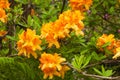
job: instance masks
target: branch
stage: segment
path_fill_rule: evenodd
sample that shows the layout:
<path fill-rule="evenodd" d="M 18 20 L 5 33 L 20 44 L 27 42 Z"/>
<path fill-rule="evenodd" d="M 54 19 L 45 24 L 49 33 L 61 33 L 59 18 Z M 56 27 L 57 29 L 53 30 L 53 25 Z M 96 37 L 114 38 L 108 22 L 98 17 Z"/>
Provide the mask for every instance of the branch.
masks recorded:
<path fill-rule="evenodd" d="M 87 65 L 86 68 L 87 68 L 101 64 L 109 64 L 113 63 L 111 64 L 116 63 L 120 63 L 120 60 L 104 60 L 100 62 Z"/>
<path fill-rule="evenodd" d="M 8 57 L 15 57 L 19 55 L 17 54 L 12 54 L 10 55 L 6 56 Z"/>
<path fill-rule="evenodd" d="M 96 75 L 92 74 L 87 74 L 86 72 L 82 72 L 81 71 L 82 75 L 89 77 L 91 77 L 103 79 L 110 79 L 108 80 L 115 79 L 119 79 L 120 77 L 120 76 L 114 77 L 108 77 Z"/>
<path fill-rule="evenodd" d="M 75 68 L 68 62 L 62 63 L 64 66 L 64 64 L 68 66 L 75 71 L 76 71 L 81 74 L 88 77 L 98 78 L 103 79 L 107 79 L 109 80 L 114 79 L 112 80 L 119 79 L 120 77 L 120 76 L 112 77 L 108 77 L 102 76 L 91 74 L 87 74 L 86 71 L 82 72 L 82 71 Z"/>

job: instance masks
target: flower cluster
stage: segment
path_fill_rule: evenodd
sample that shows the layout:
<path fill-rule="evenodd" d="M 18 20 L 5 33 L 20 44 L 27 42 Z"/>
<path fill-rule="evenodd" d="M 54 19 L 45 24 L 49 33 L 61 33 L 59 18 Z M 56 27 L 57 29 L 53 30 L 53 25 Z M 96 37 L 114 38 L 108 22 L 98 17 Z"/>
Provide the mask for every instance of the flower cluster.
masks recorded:
<path fill-rule="evenodd" d="M 102 36 L 98 38 L 97 45 L 101 50 L 103 50 L 102 46 L 107 43 L 111 43 L 107 46 L 108 51 L 109 50 L 113 49 L 113 47 L 115 43 L 114 35 L 113 34 L 107 35 L 108 34 L 103 34 Z"/>
<path fill-rule="evenodd" d="M 83 11 L 88 10 L 91 4 L 92 4 L 92 0 L 70 0 L 70 5 L 72 8 L 72 10 L 68 10 L 63 12 L 63 13 L 59 15 L 58 19 L 56 21 L 47 23 L 42 25 L 40 32 L 41 32 L 40 36 L 37 36 L 35 32 L 29 29 L 28 29 L 21 34 L 19 35 L 19 39 L 20 39 L 17 43 L 17 48 L 19 52 L 18 55 L 22 55 L 23 54 L 29 58 L 31 53 L 36 59 L 37 57 L 37 56 L 35 52 L 37 50 L 41 50 L 41 47 L 39 45 L 41 44 L 41 40 L 38 38 L 45 39 L 48 44 L 49 49 L 51 46 L 55 45 L 57 49 L 58 48 L 60 47 L 59 40 L 62 39 L 67 38 L 65 37 L 70 37 L 70 33 L 73 32 L 74 32 L 76 36 L 80 35 L 84 35 L 83 31 L 84 25 L 82 20 L 84 19 Z M 56 53 L 52 54 L 50 53 L 46 53 L 44 52 L 41 56 L 39 60 L 40 62 L 39 68 L 40 68 L 42 72 L 43 70 L 44 76 L 43 78 L 45 79 L 49 77 L 49 79 L 52 79 L 54 75 L 55 76 L 56 76 L 64 78 L 64 76 L 65 72 L 69 70 L 69 67 L 66 65 L 61 64 L 66 61 L 66 59 L 61 57 L 60 56 L 60 55 Z M 34 10 L 31 10 L 31 15 L 34 15 Z"/>
<path fill-rule="evenodd" d="M 5 10 L 5 9 L 9 9 L 10 3 L 9 4 L 8 0 L 0 0 L 0 21 L 5 22 L 7 21 L 7 16 Z"/>
<path fill-rule="evenodd" d="M 41 44 L 41 40 L 40 39 L 39 40 L 40 36 L 36 35 L 35 30 L 27 29 L 26 31 L 22 32 L 23 33 L 19 35 L 19 41 L 17 43 L 17 48 L 19 52 L 18 55 L 22 55 L 23 54 L 29 58 L 31 53 L 32 55 L 33 56 L 35 57 L 33 58 L 37 58 L 37 54 L 34 52 L 37 50 L 41 50 L 41 47 L 39 45 Z"/>
<path fill-rule="evenodd" d="M 115 39 L 113 34 L 107 35 L 108 34 L 103 34 L 102 36 L 98 38 L 97 43 L 98 44 L 96 44 L 98 48 L 101 48 L 99 49 L 103 51 L 104 50 L 103 47 L 105 44 L 109 44 L 106 46 L 106 49 L 110 51 L 114 54 L 113 59 L 115 59 L 120 56 L 120 40 L 117 40 Z"/>
<path fill-rule="evenodd" d="M 69 70 L 69 67 L 65 65 L 61 65 L 62 62 L 66 61 L 66 59 L 61 57 L 56 53 L 54 55 L 50 54 L 48 54 L 44 52 L 45 53 L 41 54 L 41 58 L 39 60 L 41 64 L 40 63 L 39 68 L 43 71 L 44 75 L 44 79 L 46 79 L 48 76 L 50 80 L 51 79 L 52 79 L 54 75 L 64 78 L 64 75 L 67 70 Z M 37 50 L 41 50 L 40 43 L 41 45 L 41 40 L 39 40 L 40 36 L 36 35 L 35 30 L 27 29 L 27 30 L 22 32 L 19 36 L 19 41 L 17 43 L 17 48 L 19 52 L 18 55 L 22 55 L 23 53 L 23 55 L 28 57 L 29 59 L 30 57 L 30 53 L 33 57 L 34 55 L 34 58 L 37 58 L 37 54 L 34 52 Z"/>
<path fill-rule="evenodd" d="M 84 27 L 84 25 L 82 21 L 84 19 L 83 12 L 83 11 L 88 10 L 92 3 L 92 0 L 69 0 L 71 8 L 72 8 L 72 10 L 68 10 L 64 12 L 61 14 L 60 15 L 58 19 L 59 20 L 57 20 L 54 22 L 50 22 L 46 24 L 43 24 L 42 28 L 41 29 L 41 36 L 42 40 L 44 37 L 48 43 L 48 47 L 52 47 L 52 45 L 55 45 L 57 49 L 58 48 L 60 47 L 60 45 L 58 41 L 60 39 L 62 39 L 66 37 L 70 37 L 70 35 L 69 35 L 71 31 L 74 31 L 76 35 L 84 35 L 82 31 L 82 30 Z"/>
<path fill-rule="evenodd" d="M 81 35 L 79 34 L 83 35 L 82 29 L 84 28 L 84 25 L 82 21 L 84 18 L 84 17 L 81 13 L 81 12 L 77 10 L 73 11 L 71 10 L 67 10 L 69 11 L 66 11 L 61 14 L 60 15 L 58 19 L 59 20 L 57 20 L 54 22 L 50 22 L 46 24 L 43 25 L 41 29 L 41 38 L 46 38 L 46 40 L 49 44 L 48 47 L 52 47 L 50 46 L 55 45 L 57 49 L 58 48 L 60 47 L 58 40 L 58 39 L 62 39 L 66 37 L 67 37 L 71 36 L 69 35 L 71 31 L 73 31 L 77 34 L 75 35 Z"/>
<path fill-rule="evenodd" d="M 73 10 L 77 10 L 84 11 L 89 10 L 89 8 L 92 4 L 92 0 L 69 0 L 70 4 L 70 6 L 72 9 Z"/>
<path fill-rule="evenodd" d="M 56 53 L 54 55 L 47 53 L 44 52 L 41 56 L 41 58 L 39 60 L 41 64 L 40 63 L 39 68 L 43 71 L 44 75 L 44 79 L 46 79 L 48 76 L 50 80 L 51 79 L 52 79 L 54 75 L 60 77 L 64 78 L 64 75 L 67 70 L 70 70 L 68 69 L 70 68 L 65 65 L 61 65 L 62 62 L 66 61 L 66 59 L 61 57 Z"/>

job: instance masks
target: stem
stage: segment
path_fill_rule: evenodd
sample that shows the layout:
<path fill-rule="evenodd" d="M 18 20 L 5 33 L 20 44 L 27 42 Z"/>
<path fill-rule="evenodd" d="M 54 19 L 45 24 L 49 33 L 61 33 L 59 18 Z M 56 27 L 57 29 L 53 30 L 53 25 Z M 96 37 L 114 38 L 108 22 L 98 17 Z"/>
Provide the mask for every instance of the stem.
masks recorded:
<path fill-rule="evenodd" d="M 6 25 L 10 26 L 8 28 L 8 35 L 10 36 L 14 36 L 13 31 L 14 33 L 14 26 L 9 24 Z M 6 56 L 13 54 L 12 53 L 12 42 L 9 38 L 9 45 L 8 43 L 9 50 L 7 55 Z"/>
<path fill-rule="evenodd" d="M 66 1 L 67 0 L 63 0 L 63 5 L 62 6 L 60 14 L 61 13 L 62 13 L 64 9 Z"/>

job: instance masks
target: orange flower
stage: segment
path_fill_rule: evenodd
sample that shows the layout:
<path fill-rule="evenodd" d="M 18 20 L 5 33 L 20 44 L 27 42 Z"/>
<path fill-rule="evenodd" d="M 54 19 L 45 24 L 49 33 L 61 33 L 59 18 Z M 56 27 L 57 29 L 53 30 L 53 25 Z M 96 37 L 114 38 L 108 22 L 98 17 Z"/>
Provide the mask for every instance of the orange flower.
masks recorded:
<path fill-rule="evenodd" d="M 41 38 L 45 38 L 48 43 L 49 43 L 48 47 L 52 47 L 52 45 L 55 45 L 57 49 L 58 47 L 59 49 L 60 45 L 58 41 L 60 39 L 62 39 L 66 37 L 70 37 L 69 33 L 72 31 L 73 31 L 77 34 L 75 35 L 83 35 L 82 29 L 84 28 L 84 25 L 82 21 L 84 18 L 82 14 L 80 13 L 81 12 L 76 10 L 76 11 L 67 10 L 69 11 L 66 11 L 61 14 L 60 13 L 59 19 L 54 22 L 50 22 L 48 23 L 43 25 L 41 29 Z"/>
<path fill-rule="evenodd" d="M 42 78 L 47 79 L 48 76 L 50 80 L 51 79 L 52 79 L 54 75 L 56 76 L 60 76 L 60 74 L 56 69 L 55 67 L 50 67 L 52 68 L 47 67 L 49 68 L 45 68 L 43 71 L 44 75 L 44 77 Z"/>
<path fill-rule="evenodd" d="M 114 55 L 113 58 L 114 59 L 118 59 L 116 58 L 120 57 L 120 40 L 116 40 L 115 47 L 113 50 Z"/>
<path fill-rule="evenodd" d="M 6 11 L 1 8 L 0 9 L 0 19 L 2 22 L 6 22 L 7 20 L 7 16 L 5 12 Z"/>
<path fill-rule="evenodd" d="M 59 19 L 55 21 L 54 24 L 53 30 L 54 32 L 54 38 L 61 39 L 66 38 L 64 37 L 69 37 L 69 32 L 71 32 L 67 29 L 65 29 L 66 22 L 63 23 L 62 20 Z"/>
<path fill-rule="evenodd" d="M 53 77 L 53 75 L 59 76 L 60 78 L 61 74 L 63 76 L 65 71 L 67 71 L 66 67 L 62 66 L 61 63 L 65 61 L 66 61 L 66 59 L 61 57 L 56 53 L 54 55 L 50 54 L 46 54 L 45 51 L 41 56 L 41 58 L 39 60 L 41 64 L 40 63 L 39 68 L 41 68 L 41 69 L 44 73 L 44 78 L 45 80 L 48 76 L 51 80 Z"/>
<path fill-rule="evenodd" d="M 39 40 L 40 36 L 36 35 L 35 31 L 33 29 L 33 31 L 30 29 L 25 30 L 27 31 L 21 32 L 23 33 L 19 35 L 19 39 L 20 39 L 17 43 L 17 48 L 19 52 L 18 55 L 22 55 L 23 54 L 29 58 L 30 58 L 30 54 L 33 54 L 31 55 L 35 57 L 33 58 L 37 58 L 37 54 L 34 52 L 37 50 L 41 50 L 41 47 L 39 45 L 41 44 L 41 40 Z"/>
<path fill-rule="evenodd" d="M 8 0 L 0 0 L 0 19 L 2 22 L 6 22 L 7 21 L 7 17 L 6 13 L 4 9 L 9 9 L 10 3 L 9 4 Z"/>
<path fill-rule="evenodd" d="M 82 21 L 84 18 L 84 17 L 81 13 L 81 12 L 77 10 L 73 11 L 72 10 L 68 10 L 66 11 L 61 14 L 60 13 L 59 20 L 62 22 L 60 23 L 64 23 L 64 29 L 71 30 L 71 28 L 74 32 L 75 30 L 76 35 L 78 35 L 82 33 L 83 36 L 83 34 L 81 30 L 84 28 L 84 25 Z M 70 31 L 69 30 L 69 32 L 70 32 Z"/>
<path fill-rule="evenodd" d="M 120 40 L 116 40 L 115 47 L 120 47 Z"/>
<path fill-rule="evenodd" d="M 112 51 L 115 55 L 117 53 L 116 49 L 120 47 L 120 40 L 116 40 L 114 44 L 114 46 L 112 50 Z"/>
<path fill-rule="evenodd" d="M 104 34 L 102 36 L 98 38 L 97 43 L 96 45 L 100 48 L 102 49 L 102 46 L 107 43 L 110 42 L 110 43 L 107 47 L 108 50 L 112 50 L 114 47 L 116 40 L 114 39 L 114 35 L 112 34 L 108 35 Z"/>
<path fill-rule="evenodd" d="M 116 47 L 116 52 L 113 57 L 113 59 L 118 59 L 116 58 L 120 57 L 120 47 L 118 47 L 117 49 Z"/>
<path fill-rule="evenodd" d="M 102 46 L 108 42 L 109 42 L 111 43 L 107 46 L 105 47 L 109 50 L 114 54 L 113 59 L 118 59 L 116 58 L 120 57 L 120 40 L 118 40 L 114 39 L 114 35 L 112 34 L 108 35 L 104 34 L 100 37 L 99 37 L 96 45 L 102 50 L 103 50 L 102 47 Z"/>
<path fill-rule="evenodd" d="M 92 0 L 69 0 L 70 4 L 69 4 L 72 9 L 73 10 L 77 10 L 84 11 L 89 10 L 89 8 L 92 4 Z"/>
<path fill-rule="evenodd" d="M 1 30 L 0 31 L 0 37 L 1 37 L 7 34 L 7 31 Z"/>
<path fill-rule="evenodd" d="M 49 44 L 48 47 L 52 47 L 52 45 L 55 45 L 58 49 L 60 46 L 57 38 L 54 37 L 54 32 L 53 27 L 54 29 L 53 25 L 54 26 L 53 24 L 55 23 L 51 22 L 50 23 L 44 24 L 41 29 L 41 36 L 42 40 L 44 37 Z"/>
<path fill-rule="evenodd" d="M 0 0 L 0 8 L 2 8 L 7 9 L 5 8 L 9 9 L 10 3 L 9 4 L 8 0 Z"/>
<path fill-rule="evenodd" d="M 55 67 L 59 70 L 61 70 L 62 66 L 61 65 L 62 62 L 66 61 L 66 59 L 61 57 L 56 53 L 54 55 L 50 54 L 46 54 L 45 51 L 41 56 L 40 61 L 42 66 L 40 66 L 43 71 L 46 67 Z"/>
<path fill-rule="evenodd" d="M 71 69 L 67 66 L 65 65 L 64 65 L 63 64 L 61 71 L 60 69 L 60 73 L 63 80 L 66 70 L 67 71 Z"/>

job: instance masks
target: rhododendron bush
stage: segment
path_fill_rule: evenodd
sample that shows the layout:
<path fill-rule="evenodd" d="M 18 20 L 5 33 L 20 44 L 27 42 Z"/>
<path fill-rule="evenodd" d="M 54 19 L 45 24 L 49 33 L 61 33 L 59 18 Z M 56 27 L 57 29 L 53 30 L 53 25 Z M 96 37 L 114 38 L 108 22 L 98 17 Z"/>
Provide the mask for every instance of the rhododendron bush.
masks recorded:
<path fill-rule="evenodd" d="M 120 65 L 120 8 L 120 0 L 0 0 L 0 80 L 41 80 L 45 79 L 58 80 L 119 80 L 120 76 L 120 71 L 119 73 Z"/>

